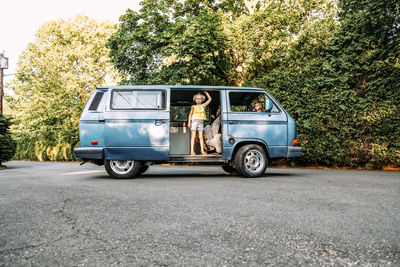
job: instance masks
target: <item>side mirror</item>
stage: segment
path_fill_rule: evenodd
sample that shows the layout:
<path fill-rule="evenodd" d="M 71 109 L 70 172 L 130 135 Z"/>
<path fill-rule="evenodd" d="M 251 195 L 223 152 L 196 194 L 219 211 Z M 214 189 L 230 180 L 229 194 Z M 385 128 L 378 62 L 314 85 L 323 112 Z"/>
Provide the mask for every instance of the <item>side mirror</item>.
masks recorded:
<path fill-rule="evenodd" d="M 265 112 L 270 113 L 271 113 L 273 106 L 273 105 L 272 101 L 268 101 L 267 106 L 265 110 Z"/>

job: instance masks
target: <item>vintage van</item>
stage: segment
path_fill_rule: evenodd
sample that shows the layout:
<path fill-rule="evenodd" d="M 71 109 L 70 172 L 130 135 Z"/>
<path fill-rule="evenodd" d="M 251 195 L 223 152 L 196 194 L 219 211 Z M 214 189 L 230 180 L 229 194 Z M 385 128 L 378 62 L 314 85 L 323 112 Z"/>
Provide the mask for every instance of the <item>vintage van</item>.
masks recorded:
<path fill-rule="evenodd" d="M 109 175 L 115 178 L 132 178 L 146 171 L 152 164 L 165 163 L 187 163 L 220 164 L 227 173 L 237 173 L 245 177 L 257 177 L 264 173 L 270 159 L 300 157 L 302 149 L 296 146 L 296 123 L 284 109 L 266 90 L 257 88 L 206 86 L 115 86 L 99 88 L 92 94 L 81 115 L 79 128 L 80 140 L 80 147 L 74 149 L 75 157 L 104 166 Z M 190 129 L 186 126 L 194 94 L 205 91 L 210 94 L 212 101 L 206 108 L 205 134 L 208 153 L 200 156 L 199 145 L 196 144 L 196 155 L 190 155 Z M 265 112 L 253 112 L 255 102 L 262 102 Z"/>

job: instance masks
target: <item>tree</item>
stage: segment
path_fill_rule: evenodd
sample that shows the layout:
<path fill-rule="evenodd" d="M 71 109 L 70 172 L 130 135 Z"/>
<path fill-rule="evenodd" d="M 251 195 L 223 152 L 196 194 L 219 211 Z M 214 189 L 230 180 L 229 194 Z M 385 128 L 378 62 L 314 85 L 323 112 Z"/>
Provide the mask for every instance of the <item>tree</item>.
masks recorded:
<path fill-rule="evenodd" d="M 289 58 L 292 52 L 293 46 L 297 44 L 299 39 L 307 38 L 310 41 L 317 43 L 325 38 L 329 35 L 329 28 L 335 24 L 334 20 L 337 10 L 334 0 L 310 0 L 298 1 L 262 0 L 249 0 L 245 2 L 246 10 L 234 19 L 225 19 L 225 27 L 227 30 L 230 42 L 230 50 L 231 60 L 234 64 L 236 69 L 235 78 L 235 84 L 239 86 L 253 84 L 253 80 L 275 69 L 285 65 Z"/>
<path fill-rule="evenodd" d="M 12 129 L 17 138 L 18 146 L 16 157 L 24 159 L 54 160 L 73 159 L 72 148 L 79 143 L 78 131 L 79 119 L 85 103 L 90 95 L 96 87 L 104 85 L 107 81 L 113 83 L 118 81 L 118 74 L 109 61 L 108 55 L 109 51 L 105 46 L 108 38 L 115 30 L 115 26 L 105 22 L 99 23 L 85 16 L 78 15 L 72 19 L 51 21 L 43 25 L 38 31 L 34 42 L 30 43 L 19 59 L 16 78 L 12 81 L 10 86 L 13 90 L 14 96 L 7 97 L 16 115 L 16 124 Z"/>
<path fill-rule="evenodd" d="M 226 0 L 228 1 L 200 0 L 174 1 L 147 0 L 142 2 L 142 7 L 139 12 L 129 11 L 120 18 L 121 23 L 116 33 L 111 37 L 108 45 L 111 50 L 111 57 L 114 64 L 126 77 L 124 83 L 145 84 L 192 84 L 233 85 L 242 86 L 260 73 L 277 66 L 287 57 L 289 46 L 309 27 L 325 20 L 325 15 L 331 18 L 335 11 L 335 0 L 281 1 L 277 0 L 261 1 Z"/>
<path fill-rule="evenodd" d="M 129 10 L 120 19 L 121 23 L 117 31 L 110 39 L 108 45 L 111 50 L 110 54 L 114 64 L 125 77 L 124 83 L 143 84 L 226 84 L 230 82 L 227 73 L 230 69 L 229 60 L 226 54 L 227 39 L 223 32 L 222 25 L 218 15 L 214 1 L 205 1 L 195 0 L 182 2 L 171 0 L 167 1 L 161 0 L 146 0 L 141 3 L 142 7 L 139 12 Z"/>
<path fill-rule="evenodd" d="M 10 160 L 13 156 L 15 152 L 15 148 L 16 144 L 12 138 L 9 128 L 11 124 L 11 119 L 2 115 L 0 115 L 0 165 L 1 167 L 1 163 Z"/>

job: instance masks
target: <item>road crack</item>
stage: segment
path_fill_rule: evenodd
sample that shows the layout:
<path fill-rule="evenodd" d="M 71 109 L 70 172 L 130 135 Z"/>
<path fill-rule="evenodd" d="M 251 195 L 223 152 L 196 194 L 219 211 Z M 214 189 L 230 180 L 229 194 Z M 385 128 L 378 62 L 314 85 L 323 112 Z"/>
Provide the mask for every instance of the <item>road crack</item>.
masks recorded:
<path fill-rule="evenodd" d="M 63 201 L 62 207 L 61 208 L 58 212 L 60 213 L 62 217 L 64 217 L 67 224 L 71 225 L 71 228 L 74 229 L 75 229 L 77 221 L 77 218 L 75 217 L 71 214 L 66 212 L 66 208 L 67 204 L 72 200 L 69 198 L 65 198 Z"/>

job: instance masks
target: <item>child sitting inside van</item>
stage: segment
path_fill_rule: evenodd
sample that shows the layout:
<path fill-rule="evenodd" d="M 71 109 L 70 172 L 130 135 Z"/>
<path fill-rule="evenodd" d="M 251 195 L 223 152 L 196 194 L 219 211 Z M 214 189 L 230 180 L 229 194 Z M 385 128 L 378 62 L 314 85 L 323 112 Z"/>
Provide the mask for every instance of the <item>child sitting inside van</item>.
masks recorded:
<path fill-rule="evenodd" d="M 263 104 L 261 102 L 257 102 L 256 101 L 255 106 L 253 110 L 253 112 L 264 112 Z"/>
<path fill-rule="evenodd" d="M 204 128 L 204 132 L 206 137 L 206 145 L 210 147 L 211 148 L 215 148 L 215 150 L 219 155 L 222 151 L 222 144 L 221 133 L 219 133 L 221 120 L 221 113 L 219 108 L 216 113 L 216 115 L 209 116 L 215 120 L 209 125 L 208 125 Z"/>
<path fill-rule="evenodd" d="M 199 137 L 201 153 L 203 155 L 207 155 L 204 148 L 204 137 L 203 139 L 204 124 L 203 124 L 206 119 L 205 107 L 210 103 L 212 99 L 207 91 L 205 93 L 209 99 L 204 103 L 205 97 L 203 94 L 199 93 L 193 96 L 193 100 L 197 105 L 192 105 L 190 113 L 188 119 L 188 126 L 191 130 L 191 143 L 190 145 L 191 155 L 196 155 L 194 151 L 194 146 L 196 135 L 196 131 L 200 132 L 199 133 Z"/>

